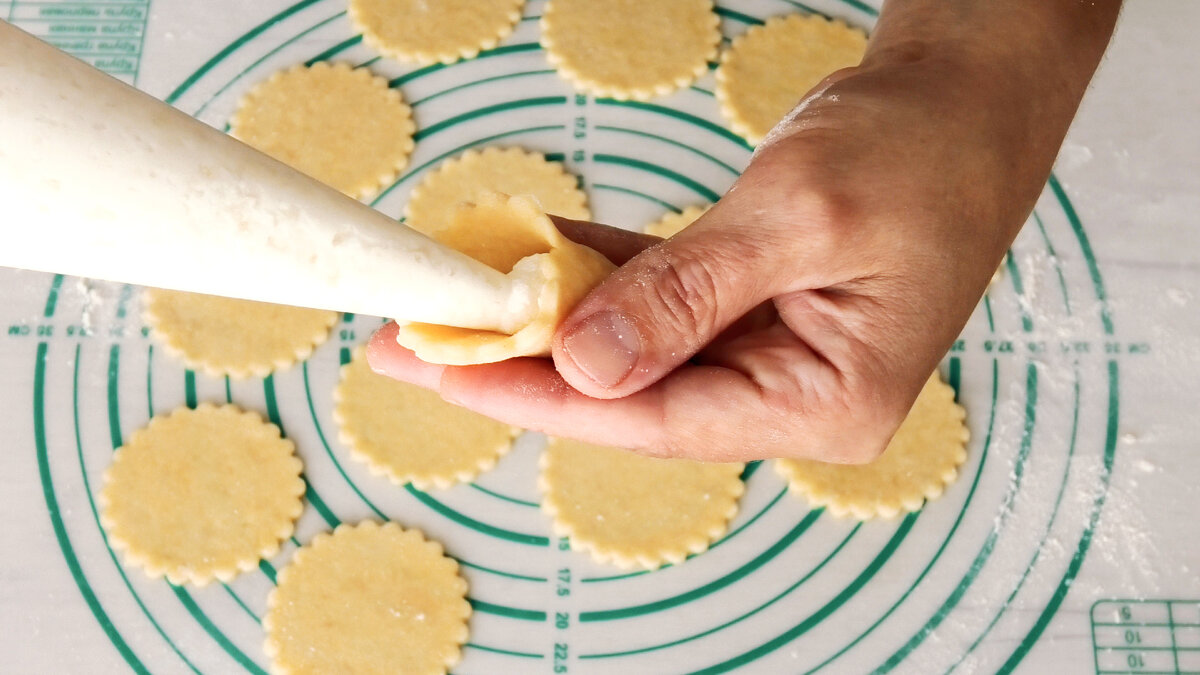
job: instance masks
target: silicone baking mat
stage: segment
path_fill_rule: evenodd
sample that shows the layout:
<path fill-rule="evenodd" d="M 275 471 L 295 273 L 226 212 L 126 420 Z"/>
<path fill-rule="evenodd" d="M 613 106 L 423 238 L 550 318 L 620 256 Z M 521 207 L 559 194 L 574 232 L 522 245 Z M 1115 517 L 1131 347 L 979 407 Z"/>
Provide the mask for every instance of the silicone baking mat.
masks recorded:
<path fill-rule="evenodd" d="M 267 594 L 299 544 L 343 522 L 388 518 L 426 531 L 462 563 L 474 609 L 470 640 L 454 673 L 932 672 L 1200 672 L 1200 592 L 1188 572 L 1156 574 L 1153 588 L 1142 583 L 1151 570 L 1200 556 L 1195 538 L 1170 551 L 1138 549 L 1138 537 L 1156 524 L 1113 489 L 1113 472 L 1120 470 L 1125 377 L 1152 356 L 1152 343 L 1123 330 L 1085 224 L 1057 178 L 1052 177 L 1002 270 L 941 367 L 969 414 L 969 457 L 959 480 L 924 510 L 890 521 L 841 521 L 789 495 L 768 462 L 749 465 L 739 516 L 713 549 L 679 566 L 634 574 L 595 564 L 554 537 L 537 506 L 536 463 L 544 438 L 526 433 L 512 454 L 473 484 L 428 493 L 372 476 L 340 445 L 330 411 L 338 368 L 382 320 L 348 314 L 308 362 L 260 380 L 230 382 L 186 370 L 147 336 L 134 286 L 0 269 L 0 371 L 4 393 L 2 475 L 9 528 L 0 575 L 7 672 L 261 673 L 267 669 L 261 624 Z M 431 167 L 472 147 L 514 145 L 542 151 L 580 176 L 597 220 L 637 229 L 668 212 L 717 200 L 749 160 L 751 149 L 727 128 L 717 112 L 711 73 L 681 93 L 643 103 L 580 96 L 555 75 L 538 43 L 541 2 L 529 2 L 514 34 L 479 57 L 450 66 L 407 67 L 372 52 L 347 20 L 344 1 L 174 3 L 133 1 L 0 2 L 0 16 L 221 129 L 241 94 L 273 72 L 301 62 L 344 61 L 387 77 L 413 107 L 418 129 L 411 167 L 371 204 L 398 218 L 411 189 Z M 201 589 L 174 586 L 123 566 L 98 524 L 96 494 L 113 450 L 152 415 L 185 404 L 228 401 L 262 412 L 294 439 L 306 466 L 307 504 L 294 539 L 255 572 Z M 765 0 L 718 4 L 725 41 L 770 16 L 794 11 L 827 14 L 870 29 L 878 4 L 851 0 L 804 3 Z"/>

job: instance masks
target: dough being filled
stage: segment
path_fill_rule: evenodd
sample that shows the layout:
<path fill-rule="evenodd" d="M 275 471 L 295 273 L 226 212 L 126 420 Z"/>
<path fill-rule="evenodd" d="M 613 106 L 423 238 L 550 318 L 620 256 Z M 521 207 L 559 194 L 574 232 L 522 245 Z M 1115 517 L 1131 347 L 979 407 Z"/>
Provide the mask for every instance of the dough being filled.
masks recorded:
<path fill-rule="evenodd" d="M 909 413 L 883 454 L 872 463 L 863 465 L 838 465 L 809 460 L 776 460 L 776 469 L 789 483 L 791 490 L 804 497 L 814 506 L 824 506 L 835 516 L 851 516 L 864 520 L 879 516 L 890 518 L 905 512 L 919 510 L 927 499 L 936 499 L 958 475 L 958 468 L 966 459 L 965 445 L 970 435 L 964 423 L 966 411 L 954 401 L 955 392 L 935 372 L 926 383 Z"/>
<path fill-rule="evenodd" d="M 513 334 L 418 323 L 400 323 L 396 341 L 426 362 L 453 365 L 469 365 L 495 362 L 522 356 L 548 356 L 555 329 L 579 301 L 614 270 L 615 266 L 596 251 L 567 239 L 531 198 L 487 193 L 474 204 L 464 204 L 455 214 L 449 226 L 432 234 L 435 239 L 507 274 L 516 267 L 523 277 L 531 279 L 538 285 L 536 317 Z"/>
<path fill-rule="evenodd" d="M 367 521 L 356 525 L 340 524 L 332 534 L 322 533 L 296 552 L 291 564 L 280 571 L 277 586 L 268 596 L 268 610 L 262 621 L 266 634 L 264 649 L 271 661 L 271 673 L 444 673 L 458 662 L 468 635 L 467 620 L 472 610 L 466 598 L 467 582 L 459 575 L 457 562 L 444 554 L 441 544 L 426 539 L 420 531 Z"/>
<path fill-rule="evenodd" d="M 281 541 L 289 537 L 300 514 L 305 485 L 300 476 L 302 465 L 291 441 L 282 438 L 278 427 L 232 405 L 202 404 L 194 410 L 185 408 L 152 419 L 148 426 L 134 433 L 115 454 L 100 495 L 101 521 L 113 547 L 124 551 L 126 562 L 142 567 L 150 577 L 166 576 L 173 584 L 188 582 L 203 586 L 214 578 L 226 581 L 278 552 Z"/>

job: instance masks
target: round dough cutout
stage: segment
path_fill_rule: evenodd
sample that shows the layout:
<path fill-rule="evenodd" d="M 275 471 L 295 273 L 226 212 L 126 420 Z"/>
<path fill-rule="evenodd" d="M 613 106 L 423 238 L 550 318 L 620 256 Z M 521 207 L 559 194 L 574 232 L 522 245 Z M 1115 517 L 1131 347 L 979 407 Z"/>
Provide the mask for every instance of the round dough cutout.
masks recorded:
<path fill-rule="evenodd" d="M 712 464 L 687 460 L 650 458 L 629 451 L 551 437 L 542 456 L 539 483 L 543 493 L 542 508 L 552 519 L 555 534 L 567 537 L 572 548 L 589 552 L 594 559 L 626 568 L 656 569 L 666 563 L 681 564 L 689 554 L 701 553 L 726 532 L 730 520 L 735 516 L 744 487 L 741 477 L 743 463 Z"/>
<path fill-rule="evenodd" d="M 776 460 L 776 470 L 787 480 L 792 491 L 805 497 L 813 507 L 824 506 L 836 517 L 852 516 L 864 520 L 876 517 L 893 518 L 907 511 L 918 511 L 927 500 L 937 499 L 958 476 L 958 468 L 966 459 L 965 445 L 969 438 L 964 409 L 954 401 L 955 393 L 935 372 L 926 383 L 905 420 L 882 455 L 872 463 L 863 465 L 840 465 L 807 460 Z"/>
<path fill-rule="evenodd" d="M 481 473 L 494 467 L 499 458 L 508 452 L 520 430 L 445 401 L 435 392 L 374 373 L 367 364 L 365 348 L 359 347 L 350 362 L 342 367 L 341 379 L 335 393 L 334 418 L 340 429 L 339 437 L 355 459 L 366 463 L 373 474 L 385 476 L 398 485 L 410 483 L 420 489 L 447 488 L 459 482 L 469 482 Z"/>
<path fill-rule="evenodd" d="M 144 318 L 155 336 L 165 344 L 169 352 L 182 359 L 189 368 L 200 370 L 214 377 L 228 376 L 235 379 L 266 376 L 274 370 L 288 367 L 307 358 L 317 346 L 326 341 L 340 313 L 177 291 L 147 288 L 143 295 Z"/>
<path fill-rule="evenodd" d="M 309 67 L 301 65 L 276 73 L 244 95 L 231 121 L 231 134 L 242 141 L 353 198 L 368 198 L 395 179 L 407 164 L 413 148 L 414 125 L 409 106 L 404 103 L 398 90 L 389 88 L 387 81 L 364 68 L 352 69 L 348 64 L 319 62 Z"/>
<path fill-rule="evenodd" d="M 665 95 L 690 84 L 706 72 L 708 61 L 716 57 L 720 40 L 719 21 L 711 0 L 660 0 L 653 2 L 634 0 L 549 0 L 543 12 L 541 43 L 559 74 L 581 91 L 600 97 L 642 100 Z"/>
<path fill-rule="evenodd" d="M 202 404 L 195 409 L 182 408 L 164 416 L 156 416 L 115 452 L 100 494 L 101 522 L 114 549 L 123 550 L 126 563 L 143 568 L 150 577 L 166 576 L 171 583 L 205 585 L 214 578 L 227 582 L 238 574 L 255 568 L 260 560 L 275 555 L 284 539 L 290 537 L 301 511 L 305 484 L 301 477 L 302 466 L 291 441 L 281 438 L 280 430 L 257 415 L 229 405 Z"/>
<path fill-rule="evenodd" d="M 536 200 L 543 212 L 577 220 L 589 220 L 591 216 L 586 197 L 575 176 L 567 172 L 561 163 L 547 160 L 542 154 L 515 147 L 505 148 L 489 147 L 482 150 L 470 150 L 441 164 L 438 168 L 426 175 L 413 191 L 405 208 L 405 223 L 410 227 L 431 236 L 449 226 L 458 207 L 465 203 L 475 203 L 487 193 L 530 196 Z"/>
<path fill-rule="evenodd" d="M 867 39 L 865 33 L 838 20 L 832 21 L 816 15 L 792 14 L 769 19 L 764 25 L 753 27 L 734 40 L 730 48 L 723 53 L 716 75 L 717 84 L 715 92 L 722 114 L 730 123 L 732 129 L 754 146 L 801 101 L 803 96 L 827 76 L 839 69 L 857 65 L 865 53 Z"/>
<path fill-rule="evenodd" d="M 446 64 L 474 57 L 482 50 L 493 48 L 512 32 L 521 15 L 523 0 L 350 0 L 348 10 L 349 16 L 367 44 L 384 55 L 403 61 L 424 65 L 440 62 Z"/>
<path fill-rule="evenodd" d="M 656 222 L 650 224 L 645 227 L 645 233 L 665 238 L 670 238 L 690 225 L 708 211 L 712 205 L 690 206 L 678 213 L 668 213 Z"/>
<path fill-rule="evenodd" d="M 280 571 L 277 586 L 268 597 L 268 610 L 262 621 L 267 636 L 264 647 L 274 673 L 444 673 L 458 662 L 468 635 L 467 620 L 472 610 L 466 599 L 467 583 L 458 573 L 458 563 L 445 555 L 441 544 L 427 540 L 419 530 L 404 530 L 394 523 L 380 525 L 367 520 L 355 526 L 340 524 L 332 534 L 322 533 L 296 552 L 291 564 Z"/>

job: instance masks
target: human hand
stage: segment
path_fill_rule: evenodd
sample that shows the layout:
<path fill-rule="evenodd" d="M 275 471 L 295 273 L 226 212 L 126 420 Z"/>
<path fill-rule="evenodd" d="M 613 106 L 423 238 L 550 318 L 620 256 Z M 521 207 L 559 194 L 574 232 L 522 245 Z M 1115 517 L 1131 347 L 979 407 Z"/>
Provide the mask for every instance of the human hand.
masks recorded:
<path fill-rule="evenodd" d="M 723 461 L 792 456 L 850 463 L 869 461 L 882 452 L 927 378 L 965 323 L 1008 246 L 1031 210 L 1115 19 L 1116 1 L 1078 16 L 1058 3 L 1024 0 L 1002 10 L 984 1 L 967 10 L 931 0 L 891 0 L 860 66 L 840 71 L 818 86 L 763 144 L 733 188 L 699 221 L 666 242 L 590 224 L 558 221 L 565 235 L 599 250 L 622 266 L 575 308 L 556 333 L 552 359 L 517 359 L 483 366 L 449 367 L 422 363 L 395 343 L 393 326 L 374 336 L 367 355 L 376 371 L 440 391 L 444 398 L 514 425 L 655 455 Z M 1063 25 L 1090 29 L 1069 54 L 1053 36 Z M 1011 41 L 1014 20 L 1028 38 L 1017 45 Z"/>

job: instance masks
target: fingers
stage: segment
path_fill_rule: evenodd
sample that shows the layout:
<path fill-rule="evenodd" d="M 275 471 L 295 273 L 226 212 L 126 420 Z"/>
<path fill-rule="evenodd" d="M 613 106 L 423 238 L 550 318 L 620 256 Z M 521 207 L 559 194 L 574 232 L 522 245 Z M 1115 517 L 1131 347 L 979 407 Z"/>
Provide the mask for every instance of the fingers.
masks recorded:
<path fill-rule="evenodd" d="M 826 462 L 856 464 L 872 461 L 883 451 L 908 408 L 894 410 L 882 404 L 892 395 L 873 386 L 858 387 L 823 356 L 814 351 L 781 322 L 771 327 L 734 338 L 718 350 L 705 352 L 699 361 L 711 367 L 681 369 L 682 378 L 670 377 L 662 382 L 667 388 L 665 414 L 667 443 L 673 455 L 686 456 L 690 448 L 711 446 L 706 451 L 709 457 L 726 454 L 743 459 L 778 458 L 818 459 Z"/>
<path fill-rule="evenodd" d="M 390 322 L 375 332 L 367 344 L 366 353 L 368 364 L 375 373 L 420 386 L 429 389 L 438 390 L 445 366 L 428 363 L 417 358 L 413 352 L 400 346 L 396 341 L 397 328 L 396 322 Z"/>
<path fill-rule="evenodd" d="M 646 448 L 658 444 L 660 408 L 653 394 L 614 402 L 604 402 L 587 397 L 567 385 L 548 359 L 522 358 L 478 366 L 452 367 L 426 363 L 396 342 L 397 324 L 389 323 L 377 331 L 368 342 L 367 357 L 370 367 L 378 374 L 436 391 L 446 400 L 509 424 L 523 428 L 600 444 L 629 448 Z"/>
<path fill-rule="evenodd" d="M 552 348 L 555 365 L 569 384 L 587 395 L 600 398 L 618 398 L 642 390 L 685 362 L 740 317 L 771 296 L 780 278 L 777 267 L 781 258 L 769 250 L 772 237 L 731 226 L 727 220 L 737 209 L 723 209 L 720 203 L 710 213 L 683 232 L 636 255 L 584 299 L 559 328 Z"/>
<path fill-rule="evenodd" d="M 566 384 L 549 360 L 537 358 L 520 358 L 487 365 L 447 368 L 441 382 L 441 395 L 447 400 L 512 425 L 557 436 L 603 445 L 655 453 L 652 449 L 662 445 L 661 400 L 659 392 L 644 392 L 623 399 L 604 401 L 586 396 Z"/>
<path fill-rule="evenodd" d="M 514 426 L 596 444 L 630 449 L 650 456 L 684 458 L 705 461 L 744 461 L 777 457 L 811 458 L 846 463 L 868 462 L 881 452 L 902 416 L 881 415 L 877 391 L 845 389 L 840 374 L 782 325 L 736 337 L 714 354 L 705 354 L 702 365 L 685 365 L 650 387 L 626 397 L 608 400 L 588 397 L 569 385 L 547 359 L 525 358 L 478 366 L 448 367 L 425 364 L 394 342 L 395 327 L 384 327 L 371 339 L 367 355 L 375 372 L 437 390 L 446 400 Z"/>
<path fill-rule="evenodd" d="M 639 253 L 654 244 L 660 242 L 661 238 L 592 222 L 571 220 L 558 216 L 550 216 L 558 228 L 567 238 L 596 250 L 605 256 L 616 265 L 622 265 Z"/>

